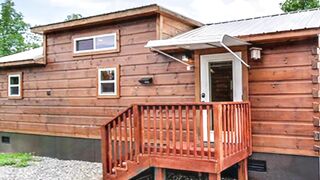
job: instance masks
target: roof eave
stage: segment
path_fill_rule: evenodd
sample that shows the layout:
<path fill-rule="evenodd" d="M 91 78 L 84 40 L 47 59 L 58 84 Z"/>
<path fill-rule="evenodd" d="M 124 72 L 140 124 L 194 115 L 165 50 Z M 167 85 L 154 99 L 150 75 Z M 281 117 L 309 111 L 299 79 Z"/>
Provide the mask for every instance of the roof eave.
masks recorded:
<path fill-rule="evenodd" d="M 43 34 L 56 31 L 71 29 L 79 27 L 88 26 L 105 23 L 107 23 L 124 20 L 140 17 L 148 16 L 157 14 L 161 14 L 180 19 L 182 21 L 195 27 L 203 26 L 203 24 L 197 21 L 181 15 L 176 13 L 172 11 L 157 5 L 151 5 L 115 12 L 84 18 L 79 19 L 65 22 L 61 22 L 40 26 L 38 26 L 31 28 L 31 32 L 39 34 Z"/>

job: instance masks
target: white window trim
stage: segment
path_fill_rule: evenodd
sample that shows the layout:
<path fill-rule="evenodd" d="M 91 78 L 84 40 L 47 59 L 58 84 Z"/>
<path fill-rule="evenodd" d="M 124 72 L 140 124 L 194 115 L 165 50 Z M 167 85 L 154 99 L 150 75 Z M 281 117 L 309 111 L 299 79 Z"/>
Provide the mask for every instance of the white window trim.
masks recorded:
<path fill-rule="evenodd" d="M 117 33 L 107 33 L 109 34 L 105 34 L 93 36 L 82 37 L 80 38 L 75 38 L 73 43 L 74 45 L 74 53 L 79 53 L 94 52 L 98 51 L 113 50 L 117 49 Z M 96 38 L 103 37 L 105 36 L 114 36 L 114 47 L 104 48 L 102 48 L 96 49 Z M 91 50 L 83 50 L 77 51 L 77 41 L 83 40 L 87 40 L 88 39 L 93 39 L 93 49 Z"/>
<path fill-rule="evenodd" d="M 8 75 L 8 96 L 11 97 L 21 97 L 21 74 L 12 74 Z M 13 86 L 10 82 L 10 79 L 13 77 L 18 77 L 18 84 L 14 85 Z M 18 94 L 16 95 L 12 95 L 11 91 L 11 87 L 18 87 Z"/>
<path fill-rule="evenodd" d="M 99 68 L 98 71 L 98 95 L 101 96 L 117 96 L 118 90 L 118 86 L 117 82 L 118 76 L 117 68 L 115 67 L 111 68 Z M 114 76 L 115 74 L 114 80 L 101 80 L 101 72 L 103 71 L 107 71 L 110 70 L 114 71 Z M 103 92 L 102 93 L 101 84 L 104 83 L 114 83 L 114 91 L 113 93 Z"/>

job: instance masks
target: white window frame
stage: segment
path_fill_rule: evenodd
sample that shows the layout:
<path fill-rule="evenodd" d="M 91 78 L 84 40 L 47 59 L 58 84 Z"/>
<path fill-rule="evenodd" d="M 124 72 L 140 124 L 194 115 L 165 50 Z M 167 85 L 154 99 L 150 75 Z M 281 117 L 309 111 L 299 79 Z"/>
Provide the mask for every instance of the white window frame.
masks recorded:
<path fill-rule="evenodd" d="M 11 97 L 21 97 L 21 74 L 9 74 L 8 77 L 8 96 Z M 10 82 L 10 79 L 13 77 L 18 77 L 18 84 L 16 84 L 12 85 Z M 14 94 L 14 96 L 11 92 L 11 87 L 18 87 L 18 94 Z"/>
<path fill-rule="evenodd" d="M 105 34 L 93 36 L 82 37 L 80 38 L 75 38 L 73 43 L 74 45 L 74 53 L 79 53 L 94 52 L 101 51 L 112 50 L 116 50 L 118 46 L 117 43 L 117 33 L 107 33 L 109 34 Z M 105 36 L 114 36 L 114 47 L 105 48 L 101 48 L 97 49 L 96 46 L 96 38 L 103 37 Z M 93 49 L 91 50 L 83 50 L 77 51 L 77 41 L 83 40 L 87 40 L 88 39 L 93 39 Z"/>
<path fill-rule="evenodd" d="M 99 68 L 98 71 L 98 96 L 118 96 L 118 68 L 116 67 L 111 67 L 109 68 Z M 114 80 L 101 80 L 101 72 L 103 71 L 107 71 L 110 70 L 114 71 L 114 76 L 115 74 Z M 113 93 L 103 92 L 102 91 L 101 84 L 104 83 L 114 83 L 114 91 Z"/>

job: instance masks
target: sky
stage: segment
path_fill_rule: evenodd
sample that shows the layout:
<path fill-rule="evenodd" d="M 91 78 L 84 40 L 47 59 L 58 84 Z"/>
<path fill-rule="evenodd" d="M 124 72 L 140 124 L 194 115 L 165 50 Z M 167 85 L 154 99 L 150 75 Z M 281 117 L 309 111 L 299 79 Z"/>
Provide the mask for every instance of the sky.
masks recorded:
<path fill-rule="evenodd" d="M 13 0 L 16 5 L 16 9 L 24 15 L 25 21 L 33 26 L 36 25 L 42 25 L 62 21 L 69 15 L 73 13 L 78 13 L 85 17 L 88 16 L 111 12 L 119 10 L 157 3 L 159 5 L 204 23 L 210 23 L 254 17 L 282 13 L 279 4 L 285 0 Z M 0 0 L 1 3 L 6 0 Z"/>

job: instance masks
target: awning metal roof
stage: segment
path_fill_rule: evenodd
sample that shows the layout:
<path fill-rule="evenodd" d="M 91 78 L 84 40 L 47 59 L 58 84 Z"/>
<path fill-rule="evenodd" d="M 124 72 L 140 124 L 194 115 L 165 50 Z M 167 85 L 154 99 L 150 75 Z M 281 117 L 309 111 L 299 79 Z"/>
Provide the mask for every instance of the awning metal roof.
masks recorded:
<path fill-rule="evenodd" d="M 173 47 L 187 49 L 191 50 L 202 49 L 218 47 L 223 47 L 222 43 L 223 44 L 230 47 L 231 46 L 247 45 L 251 44 L 247 42 L 231 36 L 224 34 L 218 34 L 220 35 L 212 34 L 206 34 L 208 33 L 203 34 L 201 30 L 202 29 L 207 26 L 204 26 L 204 27 L 196 29 L 197 30 L 190 31 L 169 39 L 163 40 L 155 40 L 149 41 L 145 47 L 152 48 L 164 48 Z"/>

